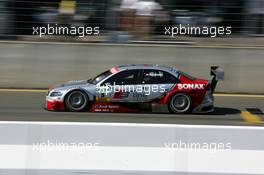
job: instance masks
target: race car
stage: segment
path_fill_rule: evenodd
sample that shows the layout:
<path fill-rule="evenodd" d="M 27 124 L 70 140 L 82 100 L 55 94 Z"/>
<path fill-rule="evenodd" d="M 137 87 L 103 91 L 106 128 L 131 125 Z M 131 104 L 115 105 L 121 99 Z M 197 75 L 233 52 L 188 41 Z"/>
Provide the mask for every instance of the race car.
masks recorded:
<path fill-rule="evenodd" d="M 93 79 L 76 81 L 70 81 L 63 84 L 54 86 L 50 88 L 47 94 L 45 102 L 45 109 L 52 111 L 65 111 L 80 112 L 84 111 L 97 112 L 158 112 L 167 113 L 167 112 L 180 114 L 187 113 L 210 112 L 214 110 L 214 101 L 213 94 L 218 80 L 223 79 L 224 75 L 224 71 L 217 66 L 211 66 L 211 74 L 213 77 L 212 81 L 196 78 L 185 73 L 173 67 L 160 65 L 140 64 L 131 64 L 129 65 L 122 65 L 114 67 L 100 74 Z"/>

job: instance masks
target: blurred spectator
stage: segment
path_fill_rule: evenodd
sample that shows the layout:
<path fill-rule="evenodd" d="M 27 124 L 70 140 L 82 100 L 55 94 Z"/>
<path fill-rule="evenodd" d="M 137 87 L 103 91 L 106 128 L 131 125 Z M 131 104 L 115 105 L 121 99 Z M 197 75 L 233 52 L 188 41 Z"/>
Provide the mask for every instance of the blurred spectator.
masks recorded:
<path fill-rule="evenodd" d="M 34 14 L 38 13 L 38 12 L 40 5 L 37 1 L 33 1 L 27 2 L 28 1 L 13 0 L 15 1 L 11 4 L 10 13 L 13 14 L 14 14 L 14 25 L 15 31 L 14 31 L 16 35 L 23 35 L 32 34 L 32 27 L 35 26 L 38 21 L 37 20 L 34 16 Z"/>
<path fill-rule="evenodd" d="M 61 0 L 59 7 L 59 23 L 63 25 L 71 25 L 73 16 L 74 16 L 76 7 L 76 1 L 74 0 Z"/>
<path fill-rule="evenodd" d="M 12 27 L 9 31 L 16 35 L 31 35 L 32 33 L 32 27 L 36 27 L 41 25 L 44 23 L 53 21 L 51 19 L 53 15 L 53 13 L 58 13 L 53 11 L 57 9 L 58 9 L 59 0 L 48 0 L 42 1 L 32 0 L 28 1 L 14 0 L 8 0 L 8 9 L 6 13 L 10 15 L 12 20 L 10 21 L 9 22 L 9 26 L 13 26 Z"/>
<path fill-rule="evenodd" d="M 263 36 L 264 32 L 264 0 L 249 0 L 251 1 L 247 1 L 247 5 L 246 6 L 248 10 L 247 10 L 249 14 L 248 19 L 244 20 L 247 21 L 249 22 L 246 22 L 247 28 L 249 28 L 250 33 L 257 35 Z M 248 23 L 250 25 L 247 25 Z"/>
<path fill-rule="evenodd" d="M 244 5 L 244 0 L 221 0 L 220 6 L 223 6 L 223 10 L 222 8 L 223 13 L 222 18 L 223 16 L 223 21 L 222 25 L 225 26 L 231 26 L 232 28 L 232 33 L 239 33 L 241 32 L 243 23 L 242 24 L 243 16 L 242 18 Z M 252 0 L 248 0 L 246 1 L 250 1 Z"/>
<path fill-rule="evenodd" d="M 158 3 L 153 0 L 140 0 L 133 4 L 133 9 L 135 9 L 135 16 L 136 14 L 135 21 L 135 32 L 138 34 L 136 35 L 140 37 L 143 39 L 147 39 L 152 30 L 151 27 L 151 22 L 155 14 L 155 11 L 159 10 L 163 9 L 162 8 L 159 3 Z"/>
<path fill-rule="evenodd" d="M 91 23 L 92 23 L 92 19 L 96 14 L 96 10 L 97 12 L 95 5 L 96 2 L 93 0 L 77 0 L 76 5 L 76 11 L 73 17 L 73 21 L 72 25 L 75 26 L 85 26 Z"/>
<path fill-rule="evenodd" d="M 57 23 L 58 17 L 58 9 L 56 7 L 50 6 L 42 6 L 44 7 L 40 7 L 40 12 L 36 14 L 35 15 L 37 20 L 38 18 L 38 22 L 39 20 L 41 24 L 45 25 L 49 24 L 51 25 Z"/>
<path fill-rule="evenodd" d="M 135 15 L 135 10 L 133 6 L 138 0 L 122 0 L 120 8 L 120 29 L 124 31 L 127 31 L 131 33 L 134 31 Z"/>
<path fill-rule="evenodd" d="M 121 21 L 119 16 L 120 16 L 121 9 L 120 4 L 120 0 L 110 0 L 109 4 L 108 2 L 108 7 L 106 12 L 106 16 L 110 16 L 112 18 L 106 18 L 106 23 L 105 25 L 107 30 L 114 31 L 116 31 L 121 28 L 120 27 L 119 25 L 120 21 Z"/>
<path fill-rule="evenodd" d="M 1 23 L 0 30 L 0 35 L 6 33 L 7 29 L 7 14 L 0 11 L 0 25 Z M 4 12 L 6 11 L 6 2 L 4 1 L 0 1 L 0 9 L 3 9 Z"/>
<path fill-rule="evenodd" d="M 170 23 L 170 16 L 169 12 L 168 12 L 163 9 L 158 9 L 154 11 L 154 18 L 152 20 L 152 30 L 151 34 L 163 35 L 164 33 L 164 26 L 168 26 Z"/>
<path fill-rule="evenodd" d="M 105 29 L 108 17 L 106 16 L 107 10 L 107 5 L 106 1 L 108 0 L 76 0 L 75 11 L 75 15 L 74 13 L 72 21 L 73 20 L 71 24 L 74 26 L 87 26 L 104 28 Z"/>
<path fill-rule="evenodd" d="M 211 26 L 232 26 L 232 33 L 240 33 L 242 28 L 248 32 L 255 35 L 264 35 L 264 0 L 217 0 L 213 1 L 209 0 L 123 0 L 47 0 L 43 1 L 33 0 L 28 1 L 24 0 L 0 0 L 0 24 L 0 33 L 7 33 L 17 35 L 25 35 L 32 34 L 32 27 L 42 26 L 44 24 L 63 24 L 69 26 L 99 26 L 102 32 L 101 34 L 114 33 L 113 31 L 122 30 L 115 33 L 126 35 L 131 39 L 131 35 L 137 36 L 141 38 L 148 38 L 150 34 L 161 34 L 164 30 L 164 26 L 180 24 L 198 26 L 202 25 Z"/>

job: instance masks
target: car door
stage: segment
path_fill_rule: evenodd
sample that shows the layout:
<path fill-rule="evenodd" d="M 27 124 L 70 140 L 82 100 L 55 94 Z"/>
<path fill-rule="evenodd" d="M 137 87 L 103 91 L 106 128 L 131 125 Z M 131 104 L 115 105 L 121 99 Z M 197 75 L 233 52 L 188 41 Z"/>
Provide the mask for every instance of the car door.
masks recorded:
<path fill-rule="evenodd" d="M 101 96 L 101 98 L 105 98 L 108 99 L 113 102 L 137 102 L 137 97 L 136 86 L 138 83 L 141 70 L 135 70 L 137 69 L 133 70 L 125 70 L 115 74 L 104 81 L 100 86 L 103 88 L 107 88 L 107 93 L 105 93 L 105 91 L 100 93 L 99 96 Z"/>
<path fill-rule="evenodd" d="M 162 70 L 150 69 L 144 69 L 143 72 L 141 80 L 141 84 L 143 85 L 143 89 L 144 89 L 143 95 L 139 95 L 139 97 L 142 97 L 141 99 L 139 98 L 138 101 L 145 102 L 151 101 L 155 99 L 160 98 L 164 93 L 169 91 L 176 83 L 180 83 L 179 82 L 178 78 L 168 72 Z"/>

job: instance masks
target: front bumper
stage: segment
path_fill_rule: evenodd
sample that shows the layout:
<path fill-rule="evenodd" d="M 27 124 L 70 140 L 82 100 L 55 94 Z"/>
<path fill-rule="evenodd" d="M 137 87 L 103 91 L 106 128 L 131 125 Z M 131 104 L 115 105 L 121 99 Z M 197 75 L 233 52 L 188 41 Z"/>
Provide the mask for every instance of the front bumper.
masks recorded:
<path fill-rule="evenodd" d="M 45 102 L 44 107 L 46 110 L 55 111 L 61 111 L 65 110 L 65 106 L 63 101 L 55 100 L 56 99 L 51 99 L 47 97 L 46 98 Z"/>

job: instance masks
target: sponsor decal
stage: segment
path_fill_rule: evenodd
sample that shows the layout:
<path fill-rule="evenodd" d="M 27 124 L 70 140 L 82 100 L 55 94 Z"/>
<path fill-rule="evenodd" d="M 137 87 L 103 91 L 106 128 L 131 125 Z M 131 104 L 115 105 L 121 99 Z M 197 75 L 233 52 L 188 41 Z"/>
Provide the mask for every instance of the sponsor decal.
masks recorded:
<path fill-rule="evenodd" d="M 103 105 L 99 104 L 101 105 L 96 105 L 96 108 L 103 109 L 116 109 L 120 107 L 117 105 L 113 105 L 109 104 Z"/>
<path fill-rule="evenodd" d="M 131 92 L 123 92 L 119 91 L 121 92 L 115 92 L 114 96 L 112 97 L 115 99 L 121 99 L 128 98 L 130 93 Z"/>
<path fill-rule="evenodd" d="M 203 90 L 205 85 L 206 84 L 177 84 L 179 90 L 184 89 L 185 90 L 196 89 Z"/>
<path fill-rule="evenodd" d="M 148 72 L 150 73 L 145 73 L 144 76 L 149 77 L 163 77 L 163 73 L 161 72 L 158 73 L 154 72 Z"/>
<path fill-rule="evenodd" d="M 119 67 L 114 67 L 110 69 L 110 72 L 114 74 L 120 71 Z"/>
<path fill-rule="evenodd" d="M 114 111 L 119 109 L 119 106 L 118 105 L 104 104 L 106 105 L 99 104 L 97 105 L 95 105 L 95 112 L 114 112 Z"/>
<path fill-rule="evenodd" d="M 133 98 L 148 98 L 146 97 L 149 96 L 144 93 L 133 93 Z"/>
<path fill-rule="evenodd" d="M 105 97 L 99 98 L 101 97 L 96 97 L 96 101 L 104 102 L 108 102 L 111 101 L 109 97 Z"/>

